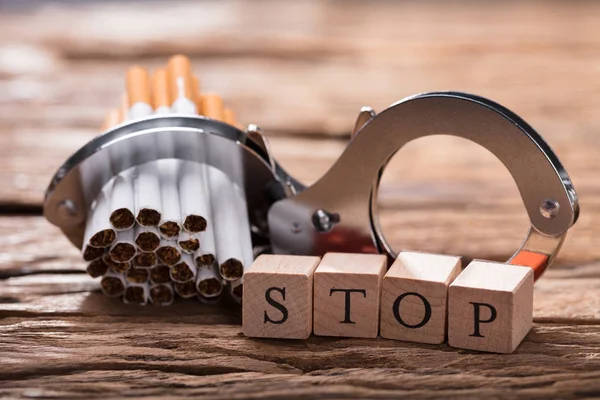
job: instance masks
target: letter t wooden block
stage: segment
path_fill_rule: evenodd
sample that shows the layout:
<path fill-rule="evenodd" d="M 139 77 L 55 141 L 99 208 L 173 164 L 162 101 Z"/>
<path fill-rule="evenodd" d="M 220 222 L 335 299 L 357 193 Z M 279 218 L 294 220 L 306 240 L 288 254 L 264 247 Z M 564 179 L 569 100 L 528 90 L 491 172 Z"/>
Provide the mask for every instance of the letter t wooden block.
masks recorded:
<path fill-rule="evenodd" d="M 319 262 L 320 257 L 274 255 L 260 255 L 244 274 L 243 309 L 242 313 L 243 325 L 242 330 L 244 335 L 254 337 L 300 339 L 305 339 L 309 337 L 312 331 L 313 283 L 313 276 Z"/>
<path fill-rule="evenodd" d="M 324 256 L 315 273 L 314 290 L 314 335 L 375 338 L 378 334 L 379 320 L 380 287 L 387 265 L 387 257 L 382 255 L 368 254 L 329 253 Z"/>
<path fill-rule="evenodd" d="M 533 268 L 477 260 L 470 263 L 467 267 L 449 287 L 448 302 L 448 344 L 453 347 L 499 353 L 510 353 L 514 351 L 532 327 L 533 307 Z"/>

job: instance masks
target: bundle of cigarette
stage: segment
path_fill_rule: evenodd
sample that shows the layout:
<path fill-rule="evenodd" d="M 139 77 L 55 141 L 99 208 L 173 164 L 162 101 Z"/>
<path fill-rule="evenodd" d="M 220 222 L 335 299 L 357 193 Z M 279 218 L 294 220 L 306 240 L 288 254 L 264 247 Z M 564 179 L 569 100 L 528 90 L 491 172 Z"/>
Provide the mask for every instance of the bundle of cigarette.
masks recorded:
<path fill-rule="evenodd" d="M 197 297 L 203 304 L 217 302 L 223 293 L 229 293 L 240 302 L 244 269 L 253 261 L 251 234 L 244 189 L 233 183 L 225 173 L 209 165 L 177 159 L 162 159 L 133 167 L 121 172 L 106 184 L 90 208 L 87 219 L 82 254 L 88 265 L 87 271 L 92 277 L 101 278 L 101 290 L 109 297 L 121 297 L 126 304 L 172 305 L 176 294 L 183 298 Z M 236 126 L 236 121 L 232 111 L 224 106 L 222 98 L 214 94 L 201 94 L 198 78 L 192 75 L 190 60 L 183 56 L 175 56 L 170 59 L 166 68 L 155 71 L 152 78 L 144 68 L 132 66 L 127 73 L 126 88 L 120 108 L 112 110 L 107 114 L 103 129 L 108 130 L 119 124 L 158 114 L 200 115 Z"/>

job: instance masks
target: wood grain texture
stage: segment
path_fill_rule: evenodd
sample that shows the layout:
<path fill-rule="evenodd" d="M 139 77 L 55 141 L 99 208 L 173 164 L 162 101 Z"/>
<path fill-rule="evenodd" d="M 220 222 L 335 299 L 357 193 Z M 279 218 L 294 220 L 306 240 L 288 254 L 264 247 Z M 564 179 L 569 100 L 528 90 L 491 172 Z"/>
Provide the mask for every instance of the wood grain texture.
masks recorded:
<path fill-rule="evenodd" d="M 228 0 L 217 2 L 98 2 L 87 4 L 36 2 L 39 7 L 0 8 L 0 210 L 0 373 L 0 397 L 92 398 L 141 397 L 281 398 L 502 397 L 564 398 L 597 396 L 600 392 L 600 278 L 598 154 L 600 75 L 594 67 L 600 60 L 597 17 L 600 5 L 593 2 L 473 2 L 303 1 L 293 2 Z M 534 286 L 534 327 L 514 354 L 507 356 L 459 351 L 448 347 L 384 340 L 311 337 L 307 342 L 249 339 L 241 336 L 240 313 L 233 302 L 210 308 L 186 301 L 167 308 L 126 307 L 99 294 L 97 282 L 86 276 L 79 254 L 57 230 L 40 217 L 43 193 L 53 173 L 69 155 L 96 135 L 106 111 L 120 100 L 126 67 L 138 63 L 153 69 L 175 52 L 189 53 L 205 90 L 222 93 L 242 123 L 258 123 L 268 135 L 278 161 L 305 184 L 315 182 L 344 150 L 360 106 L 369 105 L 378 111 L 405 96 L 424 91 L 452 89 L 471 92 L 491 98 L 518 113 L 543 135 L 569 172 L 579 194 L 582 212 L 555 265 Z M 505 168 L 487 152 L 461 139 L 434 137 L 411 142 L 388 164 L 379 193 L 380 223 L 393 248 L 505 261 L 519 245 L 529 224 L 515 186 Z M 38 215 L 13 218 L 13 213 Z"/>

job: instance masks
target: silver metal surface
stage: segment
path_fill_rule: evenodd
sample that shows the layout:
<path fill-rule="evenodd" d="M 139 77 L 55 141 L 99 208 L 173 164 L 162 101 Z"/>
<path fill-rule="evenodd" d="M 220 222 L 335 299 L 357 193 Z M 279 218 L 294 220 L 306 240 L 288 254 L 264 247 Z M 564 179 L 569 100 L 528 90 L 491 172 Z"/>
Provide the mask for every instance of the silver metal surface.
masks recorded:
<path fill-rule="evenodd" d="M 515 114 L 494 102 L 468 94 L 448 92 L 415 95 L 398 102 L 371 119 L 356 134 L 338 160 L 320 180 L 302 193 L 275 203 L 269 211 L 269 227 L 274 251 L 289 254 L 323 254 L 328 251 L 367 252 L 385 252 L 394 257 L 394 252 L 387 243 L 380 227 L 377 206 L 377 192 L 381 173 L 390 158 L 407 143 L 418 138 L 431 135 L 452 135 L 468 139 L 486 148 L 502 161 L 512 175 L 518 187 L 532 225 L 530 237 L 552 237 L 552 243 L 561 242 L 565 233 L 576 220 L 579 212 L 577 197 L 568 175 L 550 148 L 534 130 Z M 325 232 L 314 224 L 314 215 L 320 209 L 339 216 L 339 222 Z M 548 198 L 556 202 L 553 218 L 547 218 L 539 207 Z M 551 245 L 544 248 L 552 250 L 559 247 Z M 524 244 L 523 249 L 528 248 L 529 238 Z"/>
<path fill-rule="evenodd" d="M 371 107 L 365 106 L 366 107 L 362 107 L 356 120 L 355 125 L 352 132 L 352 136 L 353 136 L 364 127 L 364 125 L 368 123 L 370 120 L 376 116 L 375 112 Z"/>
<path fill-rule="evenodd" d="M 227 124 L 198 116 L 157 116 L 121 125 L 95 138 L 70 157 L 54 176 L 46 192 L 43 215 L 52 223 L 61 228 L 74 245 L 81 247 L 87 212 L 103 186 L 115 175 L 131 167 L 160 159 L 174 158 L 210 164 L 224 171 L 235 183 L 245 188 L 251 222 L 258 226 L 266 226 L 267 211 L 274 200 L 270 195 L 273 186 L 284 186 L 291 178 L 277 165 L 272 163 L 253 142 L 249 141 L 243 132 Z"/>

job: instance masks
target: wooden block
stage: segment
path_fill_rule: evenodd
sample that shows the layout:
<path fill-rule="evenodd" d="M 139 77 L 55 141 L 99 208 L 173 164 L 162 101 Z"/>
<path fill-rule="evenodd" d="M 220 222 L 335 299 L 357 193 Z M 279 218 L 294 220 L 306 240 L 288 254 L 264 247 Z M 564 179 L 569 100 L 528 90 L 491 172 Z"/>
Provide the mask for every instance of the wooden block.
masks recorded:
<path fill-rule="evenodd" d="M 375 338 L 378 334 L 379 318 L 380 288 L 387 265 L 387 259 L 385 255 L 365 254 L 328 253 L 324 256 L 315 273 L 314 290 L 314 335 L 330 336 L 361 337 Z"/>
<path fill-rule="evenodd" d="M 448 286 L 461 273 L 461 262 L 460 257 L 413 252 L 401 252 L 383 279 L 381 303 L 381 337 L 424 343 L 438 344 L 443 343 L 446 337 L 447 299 Z"/>
<path fill-rule="evenodd" d="M 477 260 L 470 263 L 467 267 L 450 286 L 448 297 L 448 344 L 454 347 L 500 353 L 510 353 L 514 351 L 532 327 L 533 311 L 533 293 L 534 273 L 532 268 Z"/>
<path fill-rule="evenodd" d="M 254 337 L 305 339 L 309 337 L 312 331 L 313 287 L 313 275 L 320 261 L 320 257 L 273 255 L 260 255 L 244 274 L 243 307 L 243 325 L 242 330 L 244 335 Z"/>

